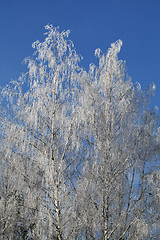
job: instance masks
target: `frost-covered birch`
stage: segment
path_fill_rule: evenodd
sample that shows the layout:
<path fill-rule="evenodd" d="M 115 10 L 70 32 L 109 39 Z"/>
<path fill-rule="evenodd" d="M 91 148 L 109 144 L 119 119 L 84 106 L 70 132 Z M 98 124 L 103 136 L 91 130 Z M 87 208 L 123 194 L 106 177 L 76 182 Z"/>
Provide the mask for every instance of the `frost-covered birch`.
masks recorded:
<path fill-rule="evenodd" d="M 76 128 L 77 120 L 76 116 L 80 78 L 82 71 L 78 65 L 80 58 L 76 53 L 72 42 L 67 39 L 69 31 L 64 31 L 60 33 L 58 29 L 51 26 L 46 26 L 47 31 L 45 41 L 41 44 L 38 40 L 32 45 L 35 50 L 33 57 L 25 60 L 28 66 L 28 72 L 24 74 L 16 81 L 5 87 L 2 91 L 9 103 L 8 113 L 12 114 L 9 124 L 5 124 L 4 152 L 5 156 L 8 159 L 3 168 L 12 169 L 14 174 L 10 173 L 13 179 L 13 183 L 20 193 L 25 194 L 25 205 L 23 211 L 27 208 L 28 215 L 30 211 L 29 222 L 27 226 L 26 234 L 31 235 L 33 239 L 65 239 L 72 236 L 74 229 L 72 209 L 72 203 L 73 187 L 72 185 L 74 170 L 78 160 L 74 157 L 76 145 Z M 29 83 L 28 90 L 24 93 L 23 84 Z M 26 224 L 26 220 L 24 216 L 19 224 Z M 32 221 L 33 228 L 29 227 Z M 11 216 L 5 216 L 9 219 Z"/>
<path fill-rule="evenodd" d="M 85 162 L 81 179 L 79 181 L 77 192 L 78 212 L 79 220 L 81 223 L 80 233 L 84 239 L 150 239 L 159 228 L 155 232 L 154 228 L 158 222 L 159 214 L 158 206 L 154 203 L 158 201 L 157 195 L 151 193 L 151 186 L 147 179 L 159 173 L 154 172 L 158 165 L 157 152 L 160 145 L 156 138 L 158 134 L 159 118 L 157 110 L 150 110 L 148 106 L 151 96 L 155 89 L 155 85 L 152 83 L 144 93 L 140 88 L 140 84 L 134 85 L 129 77 L 125 74 L 125 62 L 118 60 L 118 56 L 122 43 L 120 40 L 113 44 L 106 54 L 103 54 L 99 48 L 94 52 L 99 59 L 99 66 L 90 65 L 88 81 L 86 84 L 83 102 L 84 130 L 86 137 L 88 134 L 88 155 Z M 151 215 L 146 217 L 147 212 Z M 154 189 L 158 189 L 158 185 Z"/>

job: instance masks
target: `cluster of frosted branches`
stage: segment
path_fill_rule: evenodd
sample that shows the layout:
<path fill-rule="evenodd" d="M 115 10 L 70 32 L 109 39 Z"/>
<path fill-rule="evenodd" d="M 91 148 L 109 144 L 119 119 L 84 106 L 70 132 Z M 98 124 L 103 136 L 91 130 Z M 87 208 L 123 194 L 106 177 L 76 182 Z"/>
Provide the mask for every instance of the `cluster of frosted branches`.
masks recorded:
<path fill-rule="evenodd" d="M 73 43 L 68 40 L 69 31 L 60 32 L 58 28 L 48 25 L 45 41 L 41 43 L 37 41 L 32 45 L 35 50 L 33 57 L 25 60 L 29 70 L 16 81 L 12 82 L 1 90 L 0 161 L 0 233 L 1 239 L 64 240 L 82 240 L 88 239 L 103 240 L 158 239 L 159 229 L 159 174 L 158 162 L 160 150 L 160 130 L 159 117 L 157 109 L 151 110 L 148 106 L 155 88 L 154 84 L 150 85 L 146 91 L 142 91 L 139 82 L 135 86 L 125 73 L 125 64 L 117 58 L 122 44 L 120 40 L 112 44 L 106 55 L 98 48 L 94 53 L 99 60 L 99 65 L 90 64 L 88 73 L 79 66 L 80 56 L 76 53 Z"/>

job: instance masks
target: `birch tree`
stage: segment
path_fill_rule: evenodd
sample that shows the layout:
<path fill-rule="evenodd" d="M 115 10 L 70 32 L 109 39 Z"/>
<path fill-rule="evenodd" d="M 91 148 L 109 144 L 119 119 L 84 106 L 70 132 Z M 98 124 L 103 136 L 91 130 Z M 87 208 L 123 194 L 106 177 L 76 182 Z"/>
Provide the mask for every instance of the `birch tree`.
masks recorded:
<path fill-rule="evenodd" d="M 159 118 L 157 112 L 148 108 L 150 98 L 156 87 L 152 83 L 144 93 L 140 88 L 140 83 L 134 85 L 125 73 L 125 65 L 123 61 L 119 61 L 117 56 L 123 42 L 118 41 L 112 45 L 105 56 L 98 48 L 95 53 L 99 60 L 99 66 L 90 65 L 89 77 L 89 81 L 85 89 L 83 104 L 85 132 L 88 136 L 88 155 L 84 164 L 83 173 L 78 185 L 77 201 L 79 205 L 78 210 L 82 224 L 81 233 L 84 239 L 150 239 L 155 235 L 153 234 L 156 221 L 158 224 L 159 214 L 158 205 L 153 203 L 155 200 L 158 204 L 158 195 L 152 193 L 150 184 L 147 179 L 154 176 L 157 165 L 156 159 L 159 146 L 159 141 L 155 138 L 158 134 Z M 146 218 L 146 214 L 151 215 Z M 158 185 L 154 189 L 158 189 Z"/>
<path fill-rule="evenodd" d="M 9 103 L 9 112 L 12 116 L 10 121 L 5 128 L 5 156 L 7 159 L 7 170 L 10 166 L 13 171 L 12 177 L 16 188 L 25 195 L 25 204 L 24 208 L 27 208 L 27 215 L 31 209 L 30 216 L 26 216 L 29 221 L 27 228 L 30 235 L 35 239 L 62 239 L 70 237 L 73 231 L 71 202 L 72 198 L 72 176 L 77 160 L 74 155 L 76 138 L 75 134 L 76 124 L 76 110 L 78 94 L 78 82 L 82 71 L 78 65 L 79 57 L 76 53 L 72 42 L 67 39 L 69 31 L 60 32 L 51 26 L 47 26 L 47 35 L 43 44 L 38 41 L 33 44 L 35 51 L 33 58 L 28 58 L 25 60 L 28 66 L 28 72 L 20 77 L 18 81 L 12 83 L 3 90 L 3 95 L 6 96 Z M 23 93 L 23 86 L 28 81 L 29 88 L 27 92 Z M 35 227 L 32 229 L 28 228 L 31 223 Z M 19 224 L 25 224 L 21 220 Z M 22 208 L 22 213 L 26 210 Z M 25 216 L 22 220 L 26 221 Z"/>

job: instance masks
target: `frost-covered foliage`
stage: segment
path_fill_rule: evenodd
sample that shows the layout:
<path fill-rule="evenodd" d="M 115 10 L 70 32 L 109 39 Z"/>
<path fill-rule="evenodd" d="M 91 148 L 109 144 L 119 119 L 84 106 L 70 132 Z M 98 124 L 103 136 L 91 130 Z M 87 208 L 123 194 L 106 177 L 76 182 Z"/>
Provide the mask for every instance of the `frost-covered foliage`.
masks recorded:
<path fill-rule="evenodd" d="M 1 122 L 0 129 L 1 133 L 0 152 L 0 229 L 1 239 L 49 239 L 65 240 L 70 239 L 97 239 L 101 240 L 112 239 L 146 239 L 158 238 L 159 232 L 159 168 L 158 164 L 160 149 L 160 131 L 159 118 L 157 109 L 151 110 L 148 105 L 155 89 L 155 84 L 149 86 L 146 91 L 142 91 L 139 82 L 135 86 L 125 72 L 125 62 L 118 60 L 118 54 L 123 44 L 120 40 L 112 44 L 106 55 L 99 49 L 95 50 L 95 55 L 99 60 L 99 65 L 90 64 L 88 73 L 79 66 L 80 57 L 76 52 L 73 43 L 68 40 L 69 31 L 60 32 L 58 28 L 46 25 L 46 37 L 43 43 L 37 41 L 32 45 L 35 50 L 32 58 L 25 59 L 29 71 L 20 76 L 18 80 L 11 83 L 1 90 Z M 28 83 L 28 89 L 24 88 Z"/>

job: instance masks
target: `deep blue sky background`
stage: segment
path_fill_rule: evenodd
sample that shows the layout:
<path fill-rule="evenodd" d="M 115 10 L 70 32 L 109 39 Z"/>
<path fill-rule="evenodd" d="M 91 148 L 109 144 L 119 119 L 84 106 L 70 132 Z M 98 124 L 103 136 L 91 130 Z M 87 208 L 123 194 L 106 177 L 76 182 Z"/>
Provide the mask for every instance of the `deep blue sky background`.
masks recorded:
<path fill-rule="evenodd" d="M 103 52 L 106 52 L 111 43 L 119 39 L 123 40 L 123 46 L 118 58 L 126 60 L 128 74 L 132 77 L 133 82 L 140 82 L 143 90 L 149 83 L 154 82 L 157 87 L 156 95 L 153 100 L 153 105 L 157 105 L 160 109 L 160 0 L 0 0 L 0 86 L 3 86 L 12 79 L 17 79 L 20 74 L 25 71 L 25 67 L 21 64 L 24 58 L 32 55 L 33 51 L 31 46 L 34 41 L 38 40 L 43 41 L 44 37 L 44 26 L 49 23 L 55 26 L 60 26 L 61 30 L 71 29 L 70 38 L 74 43 L 78 53 L 82 55 L 84 59 L 81 64 L 88 70 L 89 63 L 96 62 L 94 55 L 95 48 L 101 48 Z"/>

